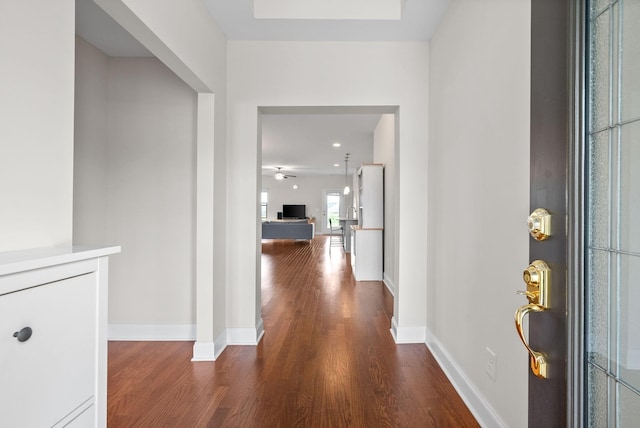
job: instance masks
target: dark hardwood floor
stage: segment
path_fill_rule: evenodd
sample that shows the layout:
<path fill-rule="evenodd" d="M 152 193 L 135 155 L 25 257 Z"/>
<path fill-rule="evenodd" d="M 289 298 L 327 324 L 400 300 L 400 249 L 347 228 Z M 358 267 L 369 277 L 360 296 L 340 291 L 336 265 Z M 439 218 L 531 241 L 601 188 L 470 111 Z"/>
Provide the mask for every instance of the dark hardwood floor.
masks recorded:
<path fill-rule="evenodd" d="M 424 344 L 396 345 L 389 332 L 394 300 L 381 282 L 354 282 L 348 258 L 339 247 L 330 247 L 326 237 L 316 237 L 310 243 L 279 240 L 262 242 L 262 314 L 266 333 L 258 346 L 229 346 L 215 362 L 190 362 L 193 342 L 109 342 L 108 424 L 110 428 L 131 427 L 474 427 L 478 425 Z"/>

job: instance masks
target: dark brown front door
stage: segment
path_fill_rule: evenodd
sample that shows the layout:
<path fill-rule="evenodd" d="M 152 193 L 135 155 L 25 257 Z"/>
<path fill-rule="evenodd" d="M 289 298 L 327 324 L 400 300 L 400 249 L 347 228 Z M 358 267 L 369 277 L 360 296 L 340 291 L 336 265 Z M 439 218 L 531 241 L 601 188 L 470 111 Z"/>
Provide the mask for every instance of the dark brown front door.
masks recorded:
<path fill-rule="evenodd" d="M 531 172 L 530 199 L 531 209 L 546 208 L 552 215 L 551 236 L 544 241 L 530 240 L 530 259 L 546 261 L 550 269 L 548 309 L 530 312 L 528 343 L 533 350 L 543 353 L 549 363 L 545 379 L 529 374 L 529 427 L 579 426 L 612 427 L 637 426 L 640 416 L 640 303 L 640 227 L 636 226 L 640 217 L 640 24 L 640 2 L 633 0 L 533 0 L 531 19 Z"/>
<path fill-rule="evenodd" d="M 567 345 L 568 341 L 567 314 L 568 233 L 566 220 L 570 209 L 568 187 L 571 168 L 571 134 L 572 112 L 570 108 L 572 100 L 571 81 L 571 48 L 570 43 L 571 13 L 569 0 L 533 0 L 531 18 L 531 74 L 530 203 L 531 212 L 538 208 L 545 208 L 551 215 L 551 237 L 540 241 L 530 238 L 530 261 L 541 260 L 546 262 L 550 269 L 549 308 L 529 315 L 529 344 L 532 349 L 545 354 L 548 364 L 548 372 L 545 379 L 538 377 L 529 369 L 529 427 L 559 427 L 567 425 Z"/>

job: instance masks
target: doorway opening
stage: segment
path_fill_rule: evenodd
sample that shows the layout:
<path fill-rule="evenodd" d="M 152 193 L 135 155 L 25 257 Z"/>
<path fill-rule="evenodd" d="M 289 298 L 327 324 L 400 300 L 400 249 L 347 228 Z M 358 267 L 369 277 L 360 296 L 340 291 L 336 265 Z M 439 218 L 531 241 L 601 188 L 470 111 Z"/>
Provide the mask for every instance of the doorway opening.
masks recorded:
<path fill-rule="evenodd" d="M 269 207 L 267 221 L 277 220 L 283 204 L 302 204 L 306 206 L 306 216 L 315 223 L 315 234 L 329 234 L 330 228 L 329 219 L 336 220 L 347 216 L 347 208 L 354 205 L 351 195 L 344 195 L 345 184 L 351 184 L 355 173 L 363 163 L 380 163 L 385 165 L 384 191 L 385 195 L 384 222 L 384 284 L 394 295 L 398 260 L 396 255 L 398 223 L 398 161 L 399 157 L 398 128 L 399 113 L 398 106 L 378 106 L 356 107 L 341 106 L 337 107 L 258 107 L 257 127 L 258 141 L 258 169 L 257 192 L 269 188 Z M 263 300 L 262 291 L 262 273 L 273 268 L 263 264 L 262 245 L 256 249 L 259 268 L 256 301 L 261 305 L 255 309 L 259 313 Z M 376 132 L 384 126 L 391 131 L 376 139 Z M 344 161 L 346 152 L 350 155 L 346 174 Z M 311 161 L 307 164 L 295 155 L 302 154 Z M 318 126 L 311 132 L 305 132 L 304 125 L 313 126 Z M 350 128 L 352 131 L 340 135 L 337 130 Z M 289 177 L 280 179 L 275 177 L 279 172 Z M 360 133 L 353 131 L 359 126 Z M 365 148 L 369 154 L 362 154 Z M 285 138 L 287 134 L 295 138 Z"/>
<path fill-rule="evenodd" d="M 343 196 L 341 190 L 325 190 L 323 193 L 323 209 L 322 232 L 324 235 L 328 234 L 332 226 L 337 225 L 344 211 L 343 204 Z"/>

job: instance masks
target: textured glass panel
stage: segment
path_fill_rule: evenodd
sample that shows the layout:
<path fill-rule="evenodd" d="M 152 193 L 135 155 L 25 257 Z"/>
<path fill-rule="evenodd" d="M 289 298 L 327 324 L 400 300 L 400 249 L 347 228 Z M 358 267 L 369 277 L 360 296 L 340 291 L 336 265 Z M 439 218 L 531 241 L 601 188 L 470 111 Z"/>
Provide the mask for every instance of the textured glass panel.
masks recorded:
<path fill-rule="evenodd" d="M 591 250 L 589 254 L 589 285 L 587 291 L 587 303 L 588 307 L 586 324 L 587 332 L 587 354 L 588 361 L 596 364 L 607 370 L 609 366 L 608 362 L 609 324 L 609 261 L 610 257 L 608 252 L 595 250 Z"/>
<path fill-rule="evenodd" d="M 634 392 L 624 386 L 619 384 L 618 387 L 617 408 L 617 427 L 637 427 L 640 423 L 640 397 Z"/>
<path fill-rule="evenodd" d="M 623 427 L 640 426 L 640 273 L 640 122 L 633 122 L 640 119 L 640 0 L 592 0 L 589 4 L 591 20 L 590 28 L 588 124 L 589 128 L 588 191 L 588 255 L 586 299 L 586 345 L 588 365 L 587 372 L 587 409 L 588 427 Z"/>
<path fill-rule="evenodd" d="M 593 0 L 589 3 L 591 3 L 591 16 L 594 16 L 602 12 L 605 8 L 609 6 L 609 0 Z"/>
<path fill-rule="evenodd" d="M 640 390 L 640 312 L 637 307 L 640 300 L 640 256 L 620 255 L 619 292 L 618 326 L 619 338 L 618 376 L 631 386 Z"/>
<path fill-rule="evenodd" d="M 590 365 L 588 367 L 588 402 L 589 404 L 587 412 L 588 420 L 587 426 L 597 428 L 604 428 L 608 426 L 608 378 L 603 372 Z"/>
<path fill-rule="evenodd" d="M 589 220 L 589 245 L 597 247 L 604 248 L 609 246 L 610 212 L 609 208 L 610 198 L 610 186 L 609 182 L 610 168 L 609 131 L 604 131 L 591 136 L 590 140 L 589 163 L 590 170 L 589 179 Z"/>
<path fill-rule="evenodd" d="M 621 250 L 640 254 L 640 122 L 633 122 L 622 127 L 621 147 L 620 196 L 620 212 L 619 216 L 620 220 L 620 244 Z"/>
<path fill-rule="evenodd" d="M 608 11 L 594 19 L 592 24 L 593 28 L 592 35 L 591 49 L 590 80 L 591 97 L 590 110 L 590 132 L 602 129 L 609 125 L 609 98 L 610 76 L 610 47 L 609 43 L 610 19 L 610 12 Z"/>
<path fill-rule="evenodd" d="M 611 73 L 611 91 L 610 117 L 613 123 L 618 123 L 619 119 L 619 76 L 620 66 L 619 62 L 620 52 L 620 39 L 619 35 L 620 31 L 620 2 L 614 2 L 611 7 L 612 20 L 610 22 L 612 26 L 610 30 L 611 52 L 611 64 L 612 68 Z"/>
<path fill-rule="evenodd" d="M 640 118 L 640 1 L 636 0 L 627 0 L 620 6 L 623 13 L 622 18 L 622 46 L 621 53 L 622 57 L 621 86 L 621 117 L 623 121 Z"/>

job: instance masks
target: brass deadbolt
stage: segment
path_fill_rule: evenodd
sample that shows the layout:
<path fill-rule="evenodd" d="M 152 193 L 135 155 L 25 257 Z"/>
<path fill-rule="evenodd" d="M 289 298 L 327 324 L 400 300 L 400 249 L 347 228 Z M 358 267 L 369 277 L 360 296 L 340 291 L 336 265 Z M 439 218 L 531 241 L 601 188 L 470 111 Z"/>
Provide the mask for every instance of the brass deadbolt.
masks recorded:
<path fill-rule="evenodd" d="M 531 236 L 538 241 L 542 241 L 547 239 L 551 234 L 551 215 L 546 209 L 542 208 L 538 208 L 531 213 L 527 221 L 528 228 Z"/>

